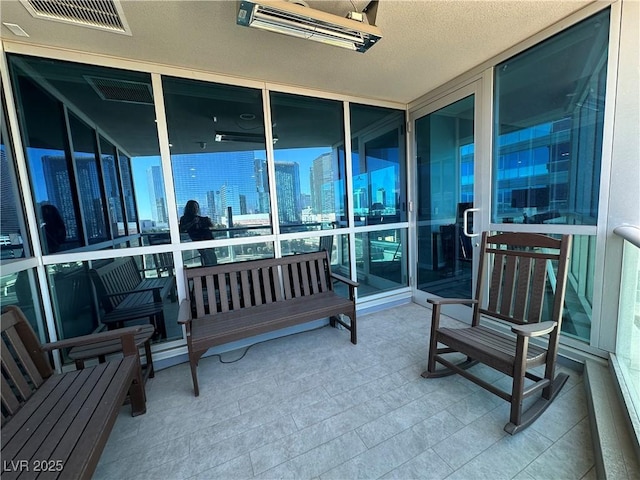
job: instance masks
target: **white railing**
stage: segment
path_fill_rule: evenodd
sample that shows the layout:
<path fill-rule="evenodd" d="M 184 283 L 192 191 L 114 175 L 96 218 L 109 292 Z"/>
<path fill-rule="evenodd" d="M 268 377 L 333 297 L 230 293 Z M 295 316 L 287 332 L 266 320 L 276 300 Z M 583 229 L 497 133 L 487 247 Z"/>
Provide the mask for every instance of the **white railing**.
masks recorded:
<path fill-rule="evenodd" d="M 612 356 L 612 362 L 632 424 L 635 430 L 636 435 L 640 435 L 640 227 L 636 226 L 625 225 L 614 229 L 614 233 L 624 239 L 618 315 L 617 340 L 615 352 Z"/>

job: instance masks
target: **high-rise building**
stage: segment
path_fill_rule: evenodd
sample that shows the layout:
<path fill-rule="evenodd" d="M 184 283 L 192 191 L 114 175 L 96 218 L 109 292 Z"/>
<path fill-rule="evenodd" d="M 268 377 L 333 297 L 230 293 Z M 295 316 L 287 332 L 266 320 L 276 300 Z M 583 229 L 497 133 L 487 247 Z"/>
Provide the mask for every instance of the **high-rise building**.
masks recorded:
<path fill-rule="evenodd" d="M 300 186 L 299 163 L 295 162 L 277 162 L 275 166 L 276 184 L 278 185 L 277 196 L 280 223 L 301 223 L 300 193 L 301 195 Z"/>
<path fill-rule="evenodd" d="M 147 169 L 147 176 L 148 188 L 151 210 L 152 220 L 161 223 L 167 223 L 168 221 L 167 217 L 166 202 L 163 181 L 162 171 L 160 166 L 152 166 Z"/>
<path fill-rule="evenodd" d="M 334 172 L 337 168 L 334 171 L 334 165 L 332 153 L 325 153 L 314 160 L 311 167 L 310 176 L 310 181 L 311 203 L 313 213 L 319 214 L 335 212 L 336 208 L 334 182 Z"/>

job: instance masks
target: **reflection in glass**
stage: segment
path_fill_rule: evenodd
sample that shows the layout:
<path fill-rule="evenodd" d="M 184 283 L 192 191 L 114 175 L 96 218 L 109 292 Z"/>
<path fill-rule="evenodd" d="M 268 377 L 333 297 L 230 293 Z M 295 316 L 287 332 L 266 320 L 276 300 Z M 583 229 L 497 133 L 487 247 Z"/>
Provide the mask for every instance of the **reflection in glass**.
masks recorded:
<path fill-rule="evenodd" d="M 108 208 L 108 213 L 112 235 L 116 237 L 127 235 L 120 191 L 120 187 L 116 167 L 116 149 L 112 144 L 102 137 L 100 137 L 100 146 L 102 170 L 103 174 L 106 193 L 106 200 Z"/>
<path fill-rule="evenodd" d="M 60 339 L 69 338 L 93 333 L 98 329 L 99 321 L 97 306 L 97 300 L 94 295 L 87 262 L 72 262 L 68 263 L 51 265 L 47 266 L 47 271 L 57 332 Z"/>
<path fill-rule="evenodd" d="M 74 151 L 73 155 L 75 166 L 75 177 L 78 188 L 83 216 L 85 233 L 88 243 L 92 244 L 105 241 L 110 237 L 106 227 L 104 203 L 100 185 L 101 179 L 96 157 L 96 145 L 95 132 L 74 115 L 70 113 L 69 122 Z"/>
<path fill-rule="evenodd" d="M 273 128 L 276 188 L 279 220 L 281 232 L 288 233 L 301 231 L 320 230 L 346 226 L 346 193 L 344 159 L 344 127 L 342 102 L 281 93 L 270 92 Z"/>
<path fill-rule="evenodd" d="M 603 130 L 609 27 L 609 10 L 607 9 L 495 67 L 495 135 L 493 221 L 501 223 L 552 223 L 586 225 L 595 225 L 597 219 Z"/>
<path fill-rule="evenodd" d="M 34 330 L 42 342 L 46 342 L 44 320 L 42 314 L 40 302 L 41 297 L 39 293 L 35 269 L 30 270 L 26 270 L 7 275 L 0 276 L 0 309 L 4 310 L 6 306 L 13 305 L 18 306 L 26 316 Z"/>
<path fill-rule="evenodd" d="M 62 105 L 16 68 L 13 73 L 17 76 L 17 86 L 15 90 L 21 110 L 23 137 L 26 144 L 26 154 L 37 217 L 40 225 L 45 226 L 46 222 L 42 214 L 42 206 L 51 205 L 59 212 L 65 227 L 65 237 L 60 239 L 52 250 L 61 251 L 77 247 L 83 244 L 83 235 L 78 215 L 79 207 L 76 196 L 72 194 L 73 169 L 65 154 L 66 134 L 63 124 L 63 114 Z M 40 237 L 44 254 L 51 253 L 46 234 Z M 43 141 L 42 131 L 46 124 L 46 142 Z"/>
<path fill-rule="evenodd" d="M 294 254 L 315 252 L 323 250 L 329 252 L 330 259 L 332 266 L 341 265 L 345 262 L 343 256 L 346 251 L 346 260 L 348 262 L 348 235 L 326 235 L 328 236 L 301 238 L 281 241 L 282 256 Z"/>
<path fill-rule="evenodd" d="M 380 231 L 356 233 L 355 238 L 356 262 L 357 275 L 359 284 L 357 296 L 362 297 L 407 286 L 408 282 L 406 246 L 406 229 L 393 229 Z"/>
<path fill-rule="evenodd" d="M 474 96 L 472 95 L 415 120 L 417 171 L 417 232 L 418 252 L 417 289 L 443 297 L 472 298 L 472 267 L 473 251 L 470 238 L 463 234 L 463 214 L 466 209 L 473 207 L 474 191 Z"/>
<path fill-rule="evenodd" d="M 118 237 L 138 233 L 138 219 L 146 220 L 146 225 L 153 229 L 154 219 L 149 203 L 149 182 L 145 164 L 141 175 L 130 167 L 129 158 L 153 158 L 159 166 L 159 148 L 150 75 L 145 73 L 11 54 L 8 58 L 23 137 L 26 145 L 27 165 L 39 222 L 43 229 L 47 222 L 41 210 L 46 204 L 55 207 L 64 224 L 65 238 L 52 248 L 46 232 L 42 231 L 41 240 L 44 253 L 55 253 L 92 245 L 92 249 L 135 246 L 141 244 L 136 240 L 104 243 Z M 102 151 L 98 156 L 98 139 Z"/>
<path fill-rule="evenodd" d="M 183 216 L 188 202 L 193 201 L 199 203 L 199 215 L 210 219 L 214 238 L 246 237 L 271 233 L 268 173 L 266 162 L 265 138 L 262 101 L 262 94 L 260 90 L 167 77 L 163 77 L 163 83 L 169 135 L 171 142 L 171 158 L 178 217 Z M 194 241 L 185 230 L 181 241 Z M 189 118 L 189 128 L 184 128 L 185 118 Z M 197 240 L 208 240 L 209 236 L 198 236 Z"/>
<path fill-rule="evenodd" d="M 125 154 L 119 151 L 118 154 L 118 161 L 122 183 L 122 187 L 125 209 L 128 235 L 134 234 L 139 232 L 138 226 L 135 195 L 134 194 L 133 179 L 130 160 Z"/>
<path fill-rule="evenodd" d="M 353 193 L 355 219 L 356 225 L 368 225 L 406 221 L 406 171 L 404 123 L 404 112 L 380 107 L 350 104 L 352 146 Z"/>
<path fill-rule="evenodd" d="M 205 250 L 214 250 L 218 264 L 222 264 L 243 261 L 270 258 L 274 258 L 274 247 L 272 242 L 260 242 L 240 245 L 210 248 Z M 183 264 L 188 268 L 202 266 L 201 251 L 205 249 L 187 250 L 182 252 L 182 256 Z"/>
<path fill-rule="evenodd" d="M 17 179 L 15 162 L 8 139 L 4 109 L 2 109 L 0 123 L 0 180 L 1 184 L 0 193 L 0 262 L 3 263 L 8 260 L 29 256 L 29 246 L 26 226 L 24 220 L 24 213 L 22 209 Z"/>
<path fill-rule="evenodd" d="M 640 344 L 640 249 L 626 240 L 624 244 L 619 313 L 618 317 L 619 321 L 617 332 L 616 355 L 629 388 L 631 398 L 636 410 L 640 412 L 640 348 L 637 348 Z"/>

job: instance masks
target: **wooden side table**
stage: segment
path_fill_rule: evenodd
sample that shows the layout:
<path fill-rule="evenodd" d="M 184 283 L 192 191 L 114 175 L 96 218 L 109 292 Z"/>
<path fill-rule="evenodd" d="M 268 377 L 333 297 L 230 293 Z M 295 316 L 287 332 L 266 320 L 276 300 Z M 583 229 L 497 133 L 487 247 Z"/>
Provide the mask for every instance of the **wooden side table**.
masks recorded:
<path fill-rule="evenodd" d="M 71 348 L 68 354 L 69 358 L 75 361 L 76 369 L 83 369 L 85 360 L 94 358 L 98 358 L 99 363 L 105 363 L 107 355 L 119 352 L 121 351 L 121 341 L 117 339 L 115 340 L 109 340 L 88 345 Z M 142 326 L 140 331 L 134 337 L 136 345 L 139 348 L 143 346 L 145 351 L 146 361 L 145 365 L 141 364 L 143 381 L 146 383 L 147 379 L 154 377 L 154 371 L 151 351 L 150 342 L 155 330 L 153 325 L 148 324 Z"/>

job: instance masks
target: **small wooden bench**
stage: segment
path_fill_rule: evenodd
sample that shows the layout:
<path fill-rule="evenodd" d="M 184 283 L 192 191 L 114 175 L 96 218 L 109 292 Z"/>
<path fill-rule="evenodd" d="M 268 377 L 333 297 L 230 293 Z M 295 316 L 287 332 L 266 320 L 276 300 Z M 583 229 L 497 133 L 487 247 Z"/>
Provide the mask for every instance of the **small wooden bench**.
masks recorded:
<path fill-rule="evenodd" d="M 110 330 L 124 327 L 124 322 L 141 318 L 148 318 L 162 338 L 166 338 L 166 327 L 164 322 L 163 299 L 169 297 L 175 300 L 175 276 L 171 274 L 165 277 L 145 278 L 132 257 L 117 259 L 101 267 L 90 270 L 90 274 L 105 313 L 100 319 Z"/>
<path fill-rule="evenodd" d="M 331 325 L 335 327 L 337 322 L 350 330 L 352 343 L 357 344 L 355 296 L 356 282 L 331 272 L 329 259 L 326 251 L 294 255 L 279 258 L 232 263 L 214 266 L 185 269 L 185 282 L 189 289 L 191 298 L 181 302 L 178 322 L 186 326 L 188 351 L 195 396 L 199 395 L 197 372 L 198 361 L 208 348 L 311 321 L 329 317 Z M 333 279 L 342 282 L 349 287 L 349 298 L 338 295 L 333 288 Z M 342 320 L 340 314 L 350 317 L 349 324 Z"/>
<path fill-rule="evenodd" d="M 117 331 L 89 335 L 41 345 L 23 313 L 16 307 L 8 307 L 1 317 L 2 405 L 2 426 L 1 447 L 3 480 L 18 478 L 32 479 L 39 476 L 66 479 L 87 479 L 91 478 L 126 396 L 130 395 L 132 416 L 144 414 L 146 409 L 138 356 L 134 338 L 140 327 L 131 327 Z M 121 358 L 78 371 L 55 374 L 48 360 L 46 351 L 108 340 L 117 338 L 125 355 Z"/>

